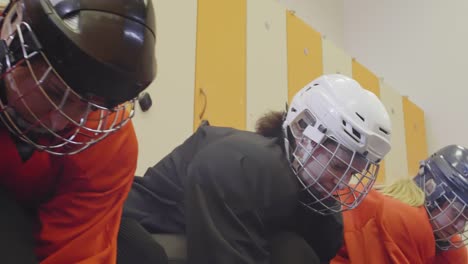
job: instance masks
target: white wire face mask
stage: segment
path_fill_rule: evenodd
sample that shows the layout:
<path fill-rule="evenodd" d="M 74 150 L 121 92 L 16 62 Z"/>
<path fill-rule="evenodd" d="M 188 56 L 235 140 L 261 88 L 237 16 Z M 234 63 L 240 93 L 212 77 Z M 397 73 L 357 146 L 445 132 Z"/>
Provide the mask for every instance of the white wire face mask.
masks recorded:
<path fill-rule="evenodd" d="M 468 206 L 457 196 L 450 198 L 444 195 L 436 204 L 436 208 L 428 212 L 429 218 L 434 231 L 434 234 L 436 239 L 436 243 L 441 250 L 447 250 L 460 248 L 468 244 L 468 228 L 466 224 L 468 219 Z"/>
<path fill-rule="evenodd" d="M 1 35 L 3 42 L 3 50 L 6 54 L 2 62 L 3 73 L 1 77 L 5 84 L 5 90 L 0 102 L 0 119 L 9 130 L 21 140 L 30 144 L 40 150 L 59 155 L 69 155 L 79 153 L 124 126 L 134 115 L 135 98 L 114 108 L 107 108 L 103 99 L 90 96 L 84 97 L 76 93 L 59 75 L 41 50 L 41 46 L 30 26 L 22 20 L 22 1 L 18 1 L 4 19 Z"/>
<path fill-rule="evenodd" d="M 336 140 L 333 136 L 329 136 L 325 133 L 321 131 L 319 122 L 314 118 L 310 112 L 306 111 L 298 117 L 298 122 L 294 122 L 291 127 L 291 131 L 295 138 L 295 149 L 291 151 L 292 157 L 291 166 L 298 179 L 303 187 L 300 194 L 301 203 L 312 210 L 322 214 L 327 214 L 336 213 L 352 209 L 358 206 L 373 186 L 378 171 L 379 165 L 371 161 L 359 153 L 351 150 Z"/>

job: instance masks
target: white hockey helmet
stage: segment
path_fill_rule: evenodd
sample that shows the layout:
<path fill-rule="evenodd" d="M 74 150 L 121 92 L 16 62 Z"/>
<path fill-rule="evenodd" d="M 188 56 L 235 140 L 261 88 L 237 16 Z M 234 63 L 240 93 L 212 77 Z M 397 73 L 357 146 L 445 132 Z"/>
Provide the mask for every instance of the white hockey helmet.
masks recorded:
<path fill-rule="evenodd" d="M 291 167 L 304 188 L 301 194 L 301 202 L 309 208 L 322 214 L 326 214 L 339 212 L 354 208 L 361 202 L 373 185 L 379 168 L 378 164 L 390 150 L 391 122 L 388 114 L 384 106 L 376 95 L 364 89 L 354 80 L 343 75 L 333 74 L 322 76 L 308 84 L 297 93 L 290 104 L 287 114 L 283 123 L 283 130 L 285 137 L 285 148 Z"/>
<path fill-rule="evenodd" d="M 414 179 L 416 183 L 425 193 L 425 205 L 431 225 L 433 228 L 437 247 L 441 250 L 448 250 L 460 248 L 468 245 L 468 228 L 467 224 L 468 220 L 468 149 L 462 146 L 456 145 L 448 145 L 437 151 L 425 160 L 421 162 L 419 173 Z"/>

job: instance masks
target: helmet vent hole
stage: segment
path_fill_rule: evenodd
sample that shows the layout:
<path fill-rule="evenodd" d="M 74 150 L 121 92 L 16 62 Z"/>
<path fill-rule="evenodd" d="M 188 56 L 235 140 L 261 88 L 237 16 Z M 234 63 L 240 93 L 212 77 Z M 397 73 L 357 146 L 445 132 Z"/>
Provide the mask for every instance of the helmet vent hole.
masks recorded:
<path fill-rule="evenodd" d="M 14 24 L 16 21 L 18 17 L 18 15 L 16 11 L 12 16 L 11 20 L 11 24 Z"/>
<path fill-rule="evenodd" d="M 300 119 L 298 122 L 299 125 L 301 129 L 305 129 L 308 125 L 304 119 Z"/>
<path fill-rule="evenodd" d="M 355 141 L 358 143 L 360 143 L 360 142 L 356 137 L 351 134 L 345 129 L 343 129 L 345 133 Z"/>
<path fill-rule="evenodd" d="M 66 25 L 71 29 L 75 31 L 78 31 L 79 29 L 79 16 L 76 12 L 75 14 L 68 16 L 63 20 Z"/>
<path fill-rule="evenodd" d="M 360 114 L 356 112 L 355 114 L 364 122 L 365 122 L 365 121 L 364 117 L 360 115 Z"/>
<path fill-rule="evenodd" d="M 390 134 L 388 131 L 380 127 L 379 126 L 379 130 L 385 134 L 388 135 Z"/>
<path fill-rule="evenodd" d="M 356 138 L 361 139 L 361 135 L 358 131 L 353 128 L 352 129 L 353 134 Z"/>
<path fill-rule="evenodd" d="M 327 128 L 322 125 L 319 125 L 318 130 L 323 133 L 326 133 L 327 132 Z"/>

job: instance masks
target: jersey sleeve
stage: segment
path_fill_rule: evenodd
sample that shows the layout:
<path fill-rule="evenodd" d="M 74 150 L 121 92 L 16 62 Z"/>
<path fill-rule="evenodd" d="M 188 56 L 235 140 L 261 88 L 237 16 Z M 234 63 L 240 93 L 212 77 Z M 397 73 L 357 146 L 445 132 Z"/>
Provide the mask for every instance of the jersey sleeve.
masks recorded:
<path fill-rule="evenodd" d="M 36 253 L 42 264 L 55 263 L 80 263 L 84 264 L 105 263 L 116 263 L 117 236 L 119 228 L 122 209 L 133 179 L 136 167 L 138 149 L 136 137 L 131 123 L 120 130 L 83 152 L 63 158 L 63 165 L 60 179 L 57 183 L 56 191 L 53 197 L 39 207 L 38 212 L 39 225 L 35 233 L 36 245 Z"/>

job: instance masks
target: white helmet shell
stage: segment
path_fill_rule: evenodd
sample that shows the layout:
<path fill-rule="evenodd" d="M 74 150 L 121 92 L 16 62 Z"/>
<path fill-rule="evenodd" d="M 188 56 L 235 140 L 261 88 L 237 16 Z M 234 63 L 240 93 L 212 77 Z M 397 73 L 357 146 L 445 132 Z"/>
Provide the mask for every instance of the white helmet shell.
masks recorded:
<path fill-rule="evenodd" d="M 375 94 L 362 88 L 355 80 L 340 74 L 331 74 L 322 76 L 308 84 L 297 93 L 291 102 L 283 127 L 285 131 L 302 111 L 308 110 L 326 130 L 326 135 L 334 137 L 341 143 L 351 150 L 361 154 L 367 157 L 374 162 L 379 162 L 390 151 L 391 147 L 390 143 L 391 137 L 391 122 L 388 114 L 384 106 Z"/>
<path fill-rule="evenodd" d="M 352 209 L 359 205 L 373 185 L 379 168 L 378 164 L 390 150 L 391 130 L 391 122 L 388 114 L 383 104 L 374 94 L 362 88 L 355 80 L 339 74 L 321 76 L 307 85 L 295 95 L 283 123 L 283 127 L 286 155 L 293 171 L 304 188 L 305 196 L 301 196 L 301 203 L 313 210 L 322 214 L 334 213 Z"/>

